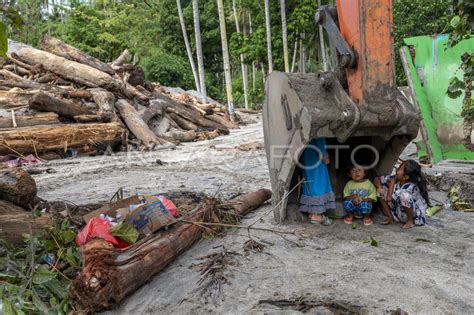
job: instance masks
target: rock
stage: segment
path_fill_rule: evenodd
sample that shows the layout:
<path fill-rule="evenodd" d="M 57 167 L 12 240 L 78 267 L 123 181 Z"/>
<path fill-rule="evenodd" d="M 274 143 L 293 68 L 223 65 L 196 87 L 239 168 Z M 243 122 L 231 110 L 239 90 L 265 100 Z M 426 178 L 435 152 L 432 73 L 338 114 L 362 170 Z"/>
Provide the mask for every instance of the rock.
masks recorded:
<path fill-rule="evenodd" d="M 12 203 L 27 209 L 31 209 L 34 205 L 37 189 L 35 181 L 28 172 L 20 168 L 11 168 L 9 169 L 4 169 L 0 170 L 0 199 L 12 202 Z"/>

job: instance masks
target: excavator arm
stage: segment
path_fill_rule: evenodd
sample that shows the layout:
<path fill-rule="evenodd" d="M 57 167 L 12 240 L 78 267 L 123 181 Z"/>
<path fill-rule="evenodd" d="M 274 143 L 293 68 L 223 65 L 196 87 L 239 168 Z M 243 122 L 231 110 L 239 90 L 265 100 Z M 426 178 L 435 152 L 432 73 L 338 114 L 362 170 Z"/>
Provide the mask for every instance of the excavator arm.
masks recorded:
<path fill-rule="evenodd" d="M 266 96 L 263 111 L 265 144 L 273 192 L 274 215 L 277 222 L 282 222 L 287 216 L 294 217 L 297 213 L 301 182 L 299 158 L 302 152 L 313 138 L 326 138 L 328 152 L 332 161 L 330 168 L 331 179 L 336 197 L 342 200 L 342 190 L 347 178 L 345 168 L 349 163 L 354 162 L 371 170 L 372 176 L 389 173 L 406 145 L 417 135 L 420 119 L 415 109 L 396 87 L 394 68 L 392 5 L 391 0 L 339 0 L 335 9 L 323 5 L 315 14 L 315 21 L 324 27 L 331 47 L 333 66 L 330 71 L 308 74 L 273 72 L 266 79 Z"/>

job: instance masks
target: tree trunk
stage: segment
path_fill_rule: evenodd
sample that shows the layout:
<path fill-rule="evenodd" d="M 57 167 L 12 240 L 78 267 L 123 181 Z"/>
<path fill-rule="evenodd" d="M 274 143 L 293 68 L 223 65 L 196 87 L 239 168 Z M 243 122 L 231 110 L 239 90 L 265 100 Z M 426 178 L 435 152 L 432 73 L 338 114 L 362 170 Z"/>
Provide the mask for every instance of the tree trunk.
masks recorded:
<path fill-rule="evenodd" d="M 136 97 L 144 101 L 149 100 L 146 96 L 136 90 L 133 86 L 113 77 L 106 73 L 89 66 L 57 56 L 47 52 L 32 48 L 23 48 L 18 51 L 18 55 L 29 63 L 32 64 L 40 64 L 47 70 L 55 73 L 67 79 L 89 87 L 102 87 L 108 90 L 120 91 L 128 97 Z"/>
<path fill-rule="evenodd" d="M 58 117 L 57 113 L 47 112 L 45 113 L 37 113 L 32 115 L 26 116 L 16 116 L 15 119 L 17 127 L 25 127 L 39 125 L 50 125 L 59 123 Z M 13 121 L 11 117 L 0 117 L 0 128 L 13 128 Z"/>
<path fill-rule="evenodd" d="M 283 50 L 284 60 L 284 64 L 285 72 L 289 72 L 290 71 L 289 67 L 288 46 L 287 28 L 286 13 L 286 7 L 285 0 L 280 0 L 281 10 L 282 30 Z"/>
<path fill-rule="evenodd" d="M 120 142 L 124 129 L 117 123 L 102 123 L 98 124 L 63 124 L 47 126 L 40 126 L 16 128 L 12 129 L 0 130 L 0 155 L 15 153 L 25 154 L 46 152 L 56 150 L 65 150 L 68 148 L 77 148 L 86 145 L 99 145 Z"/>
<path fill-rule="evenodd" d="M 255 61 L 252 61 L 252 91 L 255 92 L 256 88 L 256 68 Z M 253 32 L 251 14 L 250 10 L 249 13 L 249 28 L 250 34 L 252 37 Z"/>
<path fill-rule="evenodd" d="M 27 234 L 40 235 L 44 233 L 45 229 L 51 222 L 50 218 L 44 215 L 37 217 L 30 211 L 26 211 L 22 208 L 7 201 L 0 200 L 0 239 L 6 240 L 16 246 L 24 245 L 23 238 L 23 234 Z"/>
<path fill-rule="evenodd" d="M 200 87 L 199 79 L 197 70 L 195 65 L 193 56 L 188 38 L 184 19 L 182 11 L 181 2 L 181 0 L 176 0 L 179 18 L 182 32 L 186 50 L 190 64 L 194 79 L 196 88 L 196 90 L 200 93 L 201 88 Z"/>
<path fill-rule="evenodd" d="M 37 190 L 35 181 L 30 174 L 21 168 L 9 168 L 0 170 L 0 199 L 8 201 L 23 208 L 29 209 L 34 206 Z"/>
<path fill-rule="evenodd" d="M 170 112 L 169 114 L 172 120 L 180 127 L 185 130 L 189 130 L 198 131 L 198 126 L 188 120 L 183 118 L 177 114 Z"/>
<path fill-rule="evenodd" d="M 320 48 L 320 52 L 323 64 L 323 69 L 324 71 L 328 71 L 328 65 L 326 55 L 324 40 L 323 26 L 322 25 L 318 23 L 319 38 Z M 321 6 L 321 0 L 318 0 L 318 10 Z"/>
<path fill-rule="evenodd" d="M 271 34 L 270 11 L 270 7 L 269 0 L 264 0 L 265 4 L 265 16 L 266 26 L 267 44 L 267 48 L 268 68 L 268 73 L 272 73 L 273 69 L 272 50 L 271 39 L 272 41 Z"/>
<path fill-rule="evenodd" d="M 242 76 L 244 93 L 244 102 L 245 108 L 248 108 L 248 83 L 245 65 L 244 60 L 244 54 L 240 53 L 240 59 Z M 235 0 L 232 0 L 232 4 L 234 17 L 236 26 L 237 33 L 240 34 L 240 27 L 238 19 L 237 12 L 235 4 Z"/>
<path fill-rule="evenodd" d="M 193 11 L 194 23 L 195 32 L 196 50 L 199 73 L 200 91 L 202 98 L 203 103 L 207 103 L 207 93 L 205 81 L 204 65 L 202 48 L 200 28 L 200 24 L 199 7 L 198 0 L 192 0 Z"/>
<path fill-rule="evenodd" d="M 212 115 L 207 115 L 205 116 L 206 118 L 224 126 L 230 129 L 239 129 L 239 126 L 233 122 L 227 120 L 221 116 L 216 114 L 210 114 Z"/>
<path fill-rule="evenodd" d="M 228 48 L 226 28 L 225 22 L 225 18 L 223 4 L 223 0 L 217 0 L 217 4 L 218 10 L 219 20 L 221 39 L 222 51 L 223 55 L 224 71 L 226 89 L 228 108 L 228 110 L 232 120 L 233 120 L 234 116 L 234 108 L 232 90 L 232 84 L 230 68 L 230 62 Z"/>
<path fill-rule="evenodd" d="M 94 101 L 99 107 L 101 112 L 114 112 L 115 105 L 115 101 L 116 99 L 114 94 L 106 90 L 99 88 L 93 88 L 95 89 L 91 89 L 87 90 L 92 94 L 92 97 Z"/>
<path fill-rule="evenodd" d="M 56 113 L 60 116 L 73 120 L 75 116 L 84 115 L 92 115 L 93 112 L 80 106 L 73 102 L 66 99 L 61 99 L 54 96 L 48 93 L 42 92 L 38 92 L 29 102 L 30 108 L 38 111 L 47 112 L 52 112 Z"/>
<path fill-rule="evenodd" d="M 135 136 L 138 139 L 149 149 L 153 149 L 157 145 L 166 145 L 164 144 L 172 145 L 169 142 L 156 136 L 149 128 L 147 124 L 141 119 L 139 114 L 132 105 L 130 105 L 125 99 L 119 99 L 115 105 L 128 128 Z"/>
<path fill-rule="evenodd" d="M 93 240 L 84 245 L 84 266 L 82 271 L 72 283 L 70 289 L 70 296 L 80 306 L 94 312 L 109 308 L 118 303 L 149 281 L 151 277 L 157 274 L 189 248 L 201 238 L 205 229 L 191 222 L 202 222 L 217 223 L 219 219 L 216 211 L 218 206 L 215 199 L 208 198 L 202 202 L 197 210 L 187 218 L 185 222 L 179 222 L 168 228 L 168 230 L 156 233 L 123 250 L 114 249 L 111 245 L 101 240 Z M 229 200 L 228 204 L 234 204 L 235 214 L 244 215 L 267 200 L 271 195 L 267 189 Z"/>
<path fill-rule="evenodd" d="M 0 91 L 0 109 L 8 109 L 25 106 L 26 108 L 29 104 L 29 101 L 38 93 L 38 89 L 33 91 L 20 91 L 16 92 L 10 91 Z"/>
<path fill-rule="evenodd" d="M 73 61 L 92 67 L 108 74 L 112 76 L 115 72 L 112 67 L 96 58 L 89 55 L 80 50 L 65 43 L 58 39 L 45 35 L 41 40 L 41 48 L 46 51 L 56 55 L 67 59 Z"/>
<path fill-rule="evenodd" d="M 295 40 L 294 48 L 293 53 L 293 54 L 291 69 L 292 74 L 294 71 L 296 59 L 296 57 L 298 49 L 298 40 Z"/>
<path fill-rule="evenodd" d="M 197 136 L 196 132 L 193 130 L 182 131 L 178 130 L 173 130 L 167 132 L 163 134 L 164 137 L 182 142 L 190 142 L 194 140 Z"/>

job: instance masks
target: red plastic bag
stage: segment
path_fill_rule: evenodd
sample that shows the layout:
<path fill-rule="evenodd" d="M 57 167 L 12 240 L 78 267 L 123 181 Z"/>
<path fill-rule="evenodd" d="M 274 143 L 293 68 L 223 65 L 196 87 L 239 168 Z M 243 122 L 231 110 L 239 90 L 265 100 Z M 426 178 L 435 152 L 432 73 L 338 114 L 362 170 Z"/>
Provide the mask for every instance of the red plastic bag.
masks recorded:
<path fill-rule="evenodd" d="M 81 231 L 77 235 L 75 240 L 77 245 L 81 246 L 85 244 L 90 240 L 96 238 L 100 238 L 110 243 L 117 248 L 124 248 L 129 246 L 128 243 L 112 235 L 110 232 L 111 225 L 107 220 L 100 218 L 92 218 Z"/>
<path fill-rule="evenodd" d="M 170 200 L 164 196 L 160 196 L 162 195 L 158 196 L 159 199 L 170 213 L 173 217 L 178 217 L 179 215 L 179 211 L 175 204 Z"/>

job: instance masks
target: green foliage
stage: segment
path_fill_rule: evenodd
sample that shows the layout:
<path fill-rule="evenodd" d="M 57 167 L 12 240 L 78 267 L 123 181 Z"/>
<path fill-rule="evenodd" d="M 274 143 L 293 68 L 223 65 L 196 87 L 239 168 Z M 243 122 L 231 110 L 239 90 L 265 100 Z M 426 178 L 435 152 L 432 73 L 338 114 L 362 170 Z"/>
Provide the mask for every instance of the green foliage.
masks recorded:
<path fill-rule="evenodd" d="M 22 29 L 24 23 L 17 10 L 11 7 L 4 6 L 0 6 L 0 12 L 2 17 L 0 21 L 0 56 L 5 57 L 8 50 L 8 34 L 7 36 L 8 28 L 9 25 L 12 29 Z"/>
<path fill-rule="evenodd" d="M 123 222 L 119 224 L 118 224 L 111 229 L 110 231 L 112 235 L 117 237 L 125 241 L 130 244 L 132 244 L 136 242 L 139 236 L 139 232 L 131 225 Z"/>
<path fill-rule="evenodd" d="M 69 221 L 65 220 L 60 222 L 55 222 L 53 226 L 48 229 L 48 237 L 40 240 L 37 236 L 29 235 L 24 235 L 25 247 L 14 247 L 4 241 L 0 241 L 0 298 L 3 303 L 3 314 L 67 314 L 71 309 L 67 292 L 70 281 L 76 274 L 80 265 L 80 259 L 74 241 L 76 234 L 71 228 Z"/>
<path fill-rule="evenodd" d="M 450 1 L 440 0 L 398 0 L 393 2 L 394 38 L 394 51 L 396 59 L 396 80 L 398 85 L 406 85 L 406 79 L 399 54 L 399 50 L 404 44 L 403 39 L 409 37 L 442 33 L 446 25 L 451 19 Z"/>
<path fill-rule="evenodd" d="M 450 78 L 450 84 L 447 90 L 448 96 L 452 98 L 458 98 L 464 93 L 462 116 L 467 118 L 474 119 L 474 109 L 472 95 L 472 83 L 474 76 L 474 52 L 470 51 L 471 52 L 465 52 L 461 57 L 461 64 L 460 68 L 464 71 L 463 82 L 456 77 Z M 474 3 L 471 1 L 457 0 L 453 0 L 453 6 L 455 7 L 457 15 L 454 16 L 447 27 L 450 31 L 450 37 L 448 43 L 448 47 L 453 47 L 463 40 L 472 38 L 472 31 L 474 24 Z"/>

